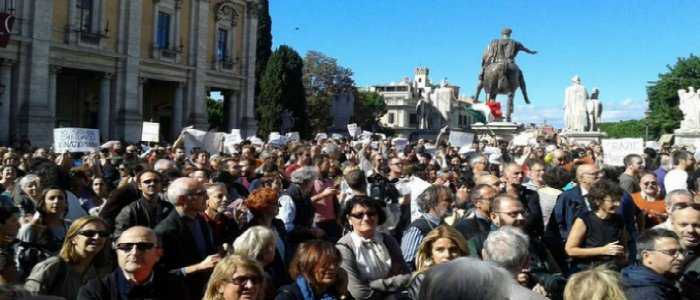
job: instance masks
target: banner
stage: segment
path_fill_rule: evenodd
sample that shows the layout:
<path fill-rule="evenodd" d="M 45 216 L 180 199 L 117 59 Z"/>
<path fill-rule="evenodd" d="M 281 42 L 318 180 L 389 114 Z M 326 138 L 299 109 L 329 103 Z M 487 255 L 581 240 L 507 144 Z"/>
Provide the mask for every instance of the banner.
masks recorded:
<path fill-rule="evenodd" d="M 159 123 L 149 122 L 143 122 L 142 129 L 142 134 L 141 141 L 150 142 L 159 142 Z"/>
<path fill-rule="evenodd" d="M 222 148 L 224 140 L 225 134 L 220 132 L 208 132 L 191 128 L 183 129 L 183 136 L 186 153 L 191 153 L 192 149 L 199 148 L 212 154 L 217 154 L 222 152 Z"/>
<path fill-rule="evenodd" d="M 56 128 L 53 135 L 54 139 L 54 153 L 77 152 L 90 152 L 98 149 L 100 146 L 99 129 L 71 128 Z"/>
<path fill-rule="evenodd" d="M 625 138 L 623 139 L 603 139 L 601 144 L 603 149 L 604 159 L 604 164 L 614 166 L 624 166 L 623 160 L 626 155 L 631 154 L 637 154 L 641 155 L 643 153 L 644 145 L 643 139 L 639 138 Z"/>
<path fill-rule="evenodd" d="M 470 133 L 456 131 L 452 130 L 449 135 L 449 142 L 452 147 L 456 147 L 458 148 L 467 145 L 472 145 L 474 138 L 474 134 Z"/>

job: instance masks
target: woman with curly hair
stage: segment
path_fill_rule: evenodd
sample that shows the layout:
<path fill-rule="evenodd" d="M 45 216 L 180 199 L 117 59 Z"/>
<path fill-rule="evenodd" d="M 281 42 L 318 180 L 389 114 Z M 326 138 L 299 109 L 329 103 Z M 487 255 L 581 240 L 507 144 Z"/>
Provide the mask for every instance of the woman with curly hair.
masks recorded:
<path fill-rule="evenodd" d="M 264 292 L 263 287 L 263 272 L 261 266 L 254 260 L 244 256 L 234 255 L 230 255 L 219 261 L 209 279 L 203 300 L 258 300 L 263 299 Z"/>
<path fill-rule="evenodd" d="M 326 300 L 343 299 L 347 297 L 347 277 L 340 265 L 342 261 L 342 257 L 339 250 L 330 242 L 318 240 L 314 240 L 300 244 L 292 261 L 289 270 L 290 275 L 295 282 L 280 289 L 275 300 Z"/>
<path fill-rule="evenodd" d="M 469 256 L 469 251 L 467 242 L 461 234 L 455 229 L 446 225 L 441 225 L 431 231 L 425 236 L 420 245 L 416 254 L 416 268 L 417 272 L 412 281 L 408 291 L 411 299 L 418 299 L 421 284 L 425 276 L 424 272 L 433 266 L 447 262 L 463 256 Z"/>
<path fill-rule="evenodd" d="M 589 267 L 606 263 L 614 263 L 613 267 L 620 268 L 625 261 L 625 245 L 628 243 L 622 217 L 615 213 L 620 206 L 624 191 L 616 184 L 608 180 L 603 179 L 593 184 L 588 194 L 588 199 L 591 210 L 583 212 L 576 217 L 565 245 L 566 252 L 572 259 L 572 271 L 575 272 Z"/>

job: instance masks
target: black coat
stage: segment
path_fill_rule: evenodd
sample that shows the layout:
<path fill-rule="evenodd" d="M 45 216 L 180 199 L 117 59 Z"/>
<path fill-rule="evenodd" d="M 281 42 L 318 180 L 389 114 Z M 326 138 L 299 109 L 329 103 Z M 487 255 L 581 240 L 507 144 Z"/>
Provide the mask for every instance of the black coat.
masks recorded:
<path fill-rule="evenodd" d="M 185 222 L 184 218 L 175 209 L 167 217 L 158 224 L 154 230 L 162 242 L 163 256 L 160 261 L 160 267 L 172 273 L 179 273 L 179 269 L 199 263 L 209 255 L 215 254 L 217 250 L 214 247 L 211 231 L 206 221 L 200 216 L 195 220 L 200 223 L 200 227 L 206 244 L 206 255 L 199 254 L 192 232 Z M 209 276 L 211 272 L 199 272 L 192 274 L 185 275 L 185 280 L 190 290 L 192 299 L 200 299 L 203 295 Z"/>
<path fill-rule="evenodd" d="M 191 299 L 186 286 L 182 279 L 167 273 L 155 273 L 152 281 L 143 286 L 132 288 L 129 293 L 129 300 L 134 299 L 162 299 L 166 300 L 173 299 L 180 299 L 187 300 Z M 90 280 L 79 290 L 77 299 L 82 300 L 128 300 L 121 298 L 118 289 L 118 280 L 126 280 L 118 267 L 115 271 L 104 277 Z"/>

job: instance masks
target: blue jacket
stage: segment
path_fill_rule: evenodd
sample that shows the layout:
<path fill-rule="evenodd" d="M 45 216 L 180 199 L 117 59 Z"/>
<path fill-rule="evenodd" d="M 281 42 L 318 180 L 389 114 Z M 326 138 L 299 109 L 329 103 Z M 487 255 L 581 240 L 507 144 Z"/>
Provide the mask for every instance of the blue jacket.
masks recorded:
<path fill-rule="evenodd" d="M 582 210 L 588 210 L 580 187 L 577 186 L 560 194 L 553 209 L 550 219 L 550 223 L 554 222 L 557 227 L 562 242 L 565 242 L 575 219 Z"/>
<path fill-rule="evenodd" d="M 633 265 L 627 267 L 622 270 L 622 280 L 626 296 L 631 300 L 643 299 L 644 300 L 669 300 L 680 299 L 680 295 L 678 289 L 674 286 L 675 282 L 664 277 L 656 273 L 647 267 L 640 265 Z"/>

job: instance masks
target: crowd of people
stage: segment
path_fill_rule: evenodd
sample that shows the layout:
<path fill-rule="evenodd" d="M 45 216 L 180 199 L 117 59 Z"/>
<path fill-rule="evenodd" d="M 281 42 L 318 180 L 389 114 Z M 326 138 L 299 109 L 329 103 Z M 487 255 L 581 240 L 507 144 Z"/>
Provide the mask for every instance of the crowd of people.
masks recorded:
<path fill-rule="evenodd" d="M 693 149 L 667 147 L 624 156 L 624 167 L 605 166 L 601 145 L 576 146 L 540 137 L 536 145 L 518 146 L 494 139 L 477 140 L 472 146 L 452 147 L 438 136 L 437 141 L 419 140 L 405 145 L 376 137 L 362 141 L 340 138 L 293 141 L 285 145 L 241 142 L 225 153 L 212 153 L 182 144 L 151 146 L 112 142 L 91 153 L 54 153 L 48 148 L 0 147 L 0 298 L 5 299 L 44 296 L 68 299 L 242 299 L 313 300 L 352 299 L 700 299 L 700 172 Z"/>

